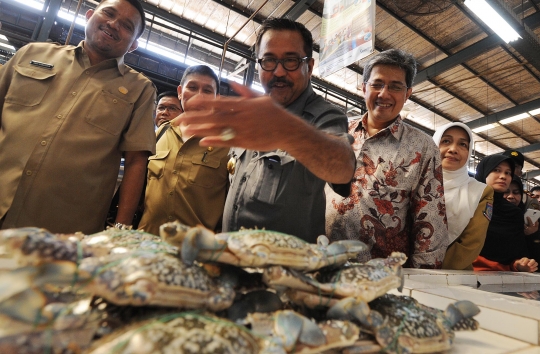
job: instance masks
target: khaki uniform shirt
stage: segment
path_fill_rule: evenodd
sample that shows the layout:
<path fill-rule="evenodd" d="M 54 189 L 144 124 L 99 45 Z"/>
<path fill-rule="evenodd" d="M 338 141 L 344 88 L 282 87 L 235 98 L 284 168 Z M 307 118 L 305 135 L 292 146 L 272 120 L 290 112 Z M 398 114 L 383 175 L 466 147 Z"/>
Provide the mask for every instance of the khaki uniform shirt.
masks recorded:
<path fill-rule="evenodd" d="M 201 224 L 211 230 L 215 230 L 221 220 L 225 201 L 228 181 L 227 161 L 229 148 L 200 147 L 199 143 L 200 138 L 191 137 L 183 141 L 180 128 L 171 126 L 158 141 L 155 155 L 149 157 L 147 182 L 145 198 L 145 207 L 139 228 L 153 234 L 159 235 L 159 227 L 164 223 L 177 220 L 189 226 Z M 158 129 L 157 134 L 167 125 L 165 124 Z"/>
<path fill-rule="evenodd" d="M 51 232 L 67 233 L 79 231 L 90 233 L 102 230 L 113 193 L 123 151 L 155 151 L 155 139 L 152 116 L 156 89 L 148 79 L 125 65 L 122 58 L 111 59 L 92 66 L 85 52 L 84 41 L 78 46 L 65 46 L 54 43 L 31 43 L 22 48 L 0 70 L 0 218 L 6 216 L 2 228 L 33 226 L 48 228 Z M 31 61 L 46 63 L 46 67 L 30 63 Z"/>
<path fill-rule="evenodd" d="M 493 208 L 493 199 L 494 191 L 491 186 L 486 186 L 481 197 L 478 205 L 473 216 L 459 237 L 448 247 L 442 266 L 443 269 L 468 270 L 473 270 L 472 262 L 478 257 L 483 247 L 492 212 L 489 210 Z"/>

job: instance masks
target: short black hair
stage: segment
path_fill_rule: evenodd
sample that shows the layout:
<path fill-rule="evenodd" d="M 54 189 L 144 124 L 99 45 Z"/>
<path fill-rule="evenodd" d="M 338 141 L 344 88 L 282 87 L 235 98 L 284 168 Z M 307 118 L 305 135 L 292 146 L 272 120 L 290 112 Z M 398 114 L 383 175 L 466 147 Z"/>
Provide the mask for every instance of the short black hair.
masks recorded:
<path fill-rule="evenodd" d="M 156 100 L 156 104 L 158 104 L 160 100 L 164 97 L 174 97 L 178 99 L 178 93 L 175 91 L 164 91 L 158 95 Z"/>
<path fill-rule="evenodd" d="M 216 84 L 216 90 L 217 88 L 216 94 L 220 92 L 220 87 L 219 80 L 215 72 L 209 67 L 205 65 L 194 65 L 196 66 L 191 66 L 186 69 L 183 74 L 182 78 L 180 82 L 180 86 L 183 86 L 187 77 L 193 74 L 197 74 L 211 77 L 215 82 Z"/>
<path fill-rule="evenodd" d="M 536 186 L 532 188 L 531 188 L 529 192 L 531 193 L 535 191 L 540 191 L 540 186 Z"/>
<path fill-rule="evenodd" d="M 408 88 L 412 87 L 413 81 L 417 71 L 417 63 L 414 57 L 410 54 L 404 51 L 397 49 L 390 49 L 373 56 L 364 67 L 363 77 L 363 81 L 367 82 L 370 77 L 372 69 L 375 65 L 389 65 L 396 66 L 404 70 L 406 74 L 406 85 Z"/>
<path fill-rule="evenodd" d="M 265 33 L 270 30 L 275 30 L 279 31 L 286 30 L 299 32 L 302 37 L 304 43 L 303 48 L 305 53 L 308 58 L 311 58 L 313 54 L 313 38 L 311 33 L 302 23 L 294 21 L 290 19 L 286 18 L 268 18 L 263 22 L 257 35 L 256 44 L 255 48 L 257 56 L 259 54 L 259 50 L 262 38 Z"/>
<path fill-rule="evenodd" d="M 128 2 L 133 6 L 134 6 L 139 13 L 141 17 L 141 27 L 138 32 L 137 37 L 138 39 L 142 35 L 145 29 L 145 14 L 142 5 L 139 0 L 124 0 Z M 101 0 L 96 9 L 100 7 L 102 4 L 106 2 L 106 0 Z"/>

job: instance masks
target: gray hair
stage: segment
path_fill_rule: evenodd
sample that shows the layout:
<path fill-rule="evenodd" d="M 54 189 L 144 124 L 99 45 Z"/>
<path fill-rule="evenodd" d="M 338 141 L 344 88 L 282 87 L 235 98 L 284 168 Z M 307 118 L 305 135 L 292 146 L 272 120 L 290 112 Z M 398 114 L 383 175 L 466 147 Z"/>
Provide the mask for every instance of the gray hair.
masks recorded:
<path fill-rule="evenodd" d="M 391 65 L 396 66 L 404 70 L 406 74 L 406 83 L 407 87 L 412 87 L 413 82 L 417 69 L 417 64 L 415 58 L 410 54 L 398 49 L 390 49 L 380 53 L 371 58 L 364 67 L 363 80 L 365 82 L 369 81 L 372 69 L 375 65 Z"/>

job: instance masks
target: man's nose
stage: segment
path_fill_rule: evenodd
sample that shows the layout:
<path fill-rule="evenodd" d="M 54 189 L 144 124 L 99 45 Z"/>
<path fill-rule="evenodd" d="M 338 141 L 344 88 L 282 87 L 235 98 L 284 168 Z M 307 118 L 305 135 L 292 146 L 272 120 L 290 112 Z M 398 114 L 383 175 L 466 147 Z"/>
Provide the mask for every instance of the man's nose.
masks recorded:
<path fill-rule="evenodd" d="M 276 68 L 273 70 L 273 74 L 276 76 L 281 77 L 286 75 L 287 71 L 284 67 L 282 62 L 278 62 Z"/>

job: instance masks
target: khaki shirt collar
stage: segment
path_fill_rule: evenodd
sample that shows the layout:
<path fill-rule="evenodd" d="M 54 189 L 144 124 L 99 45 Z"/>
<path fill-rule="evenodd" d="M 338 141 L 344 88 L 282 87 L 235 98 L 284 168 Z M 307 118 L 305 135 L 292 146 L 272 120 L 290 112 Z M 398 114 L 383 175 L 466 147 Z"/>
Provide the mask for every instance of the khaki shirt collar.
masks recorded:
<path fill-rule="evenodd" d="M 106 63 L 115 63 L 114 65 L 116 66 L 119 72 L 123 77 L 125 73 L 126 66 L 124 62 L 124 56 L 120 57 L 114 58 L 106 60 L 99 64 Z M 75 50 L 76 55 L 80 56 L 82 57 L 80 58 L 89 63 L 89 59 L 84 47 L 85 41 L 86 40 L 82 40 L 76 47 L 73 47 L 73 50 Z"/>

